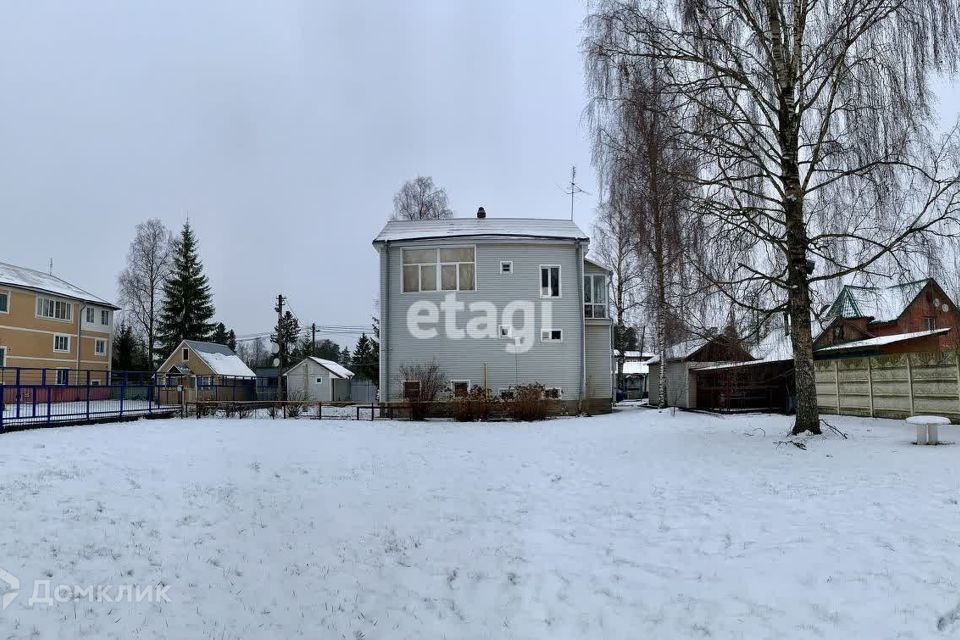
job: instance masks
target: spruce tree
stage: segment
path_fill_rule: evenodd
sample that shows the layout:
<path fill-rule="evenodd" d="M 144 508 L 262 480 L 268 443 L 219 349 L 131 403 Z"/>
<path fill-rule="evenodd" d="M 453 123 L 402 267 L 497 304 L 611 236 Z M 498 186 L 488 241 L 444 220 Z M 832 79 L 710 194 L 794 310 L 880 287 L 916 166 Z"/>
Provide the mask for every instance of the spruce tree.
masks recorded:
<path fill-rule="evenodd" d="M 182 339 L 199 340 L 208 340 L 214 328 L 211 320 L 215 313 L 210 286 L 199 257 L 197 239 L 188 221 L 184 225 L 179 237 L 175 242 L 172 272 L 163 287 L 164 300 L 160 318 L 160 329 L 159 334 L 164 356 L 168 356 Z"/>

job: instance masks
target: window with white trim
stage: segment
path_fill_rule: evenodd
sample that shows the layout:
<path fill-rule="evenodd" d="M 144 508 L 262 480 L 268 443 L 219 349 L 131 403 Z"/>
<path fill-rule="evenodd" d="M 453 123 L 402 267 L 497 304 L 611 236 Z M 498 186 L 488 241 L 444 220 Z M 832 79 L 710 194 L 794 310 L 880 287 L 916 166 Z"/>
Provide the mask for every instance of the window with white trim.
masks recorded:
<path fill-rule="evenodd" d="M 68 353 L 70 350 L 70 336 L 66 335 L 54 335 L 53 340 L 53 351 L 60 353 Z"/>
<path fill-rule="evenodd" d="M 109 310 L 101 310 L 100 317 L 101 315 L 101 324 L 105 326 L 109 326 L 110 322 L 110 314 Z"/>
<path fill-rule="evenodd" d="M 513 400 L 515 396 L 514 388 L 503 388 L 499 389 L 498 394 L 501 400 Z"/>
<path fill-rule="evenodd" d="M 37 296 L 37 316 L 43 318 L 49 318 L 57 320 L 69 321 L 72 320 L 72 303 L 47 297 Z"/>
<path fill-rule="evenodd" d="M 475 274 L 475 247 L 448 247 L 447 248 L 419 249 L 403 249 L 402 254 L 403 269 L 402 278 L 402 292 L 435 291 L 472 291 L 476 289 Z"/>
<path fill-rule="evenodd" d="M 5 291 L 0 291 L 0 313 L 9 313 L 9 292 Z"/>
<path fill-rule="evenodd" d="M 563 336 L 562 330 L 558 329 L 550 329 L 546 330 L 541 330 L 541 342 L 562 342 Z"/>
<path fill-rule="evenodd" d="M 561 285 L 560 274 L 561 270 L 559 265 L 540 265 L 540 285 L 541 297 L 548 298 L 560 297 L 561 293 Z"/>
<path fill-rule="evenodd" d="M 469 380 L 451 380 L 451 390 L 454 397 L 465 397 L 469 394 L 470 382 Z"/>
<path fill-rule="evenodd" d="M 607 318 L 607 279 L 605 275 L 599 274 L 584 275 L 584 318 Z"/>
<path fill-rule="evenodd" d="M 500 261 L 500 274 L 513 274 L 513 261 Z"/>
<path fill-rule="evenodd" d="M 557 387 L 544 388 L 544 398 L 549 399 L 560 399 L 562 396 L 562 388 Z"/>
<path fill-rule="evenodd" d="M 69 384 L 70 372 L 69 368 L 58 368 L 56 371 L 56 385 L 65 385 Z"/>
<path fill-rule="evenodd" d="M 106 355 L 106 339 L 95 339 L 95 355 Z"/>
<path fill-rule="evenodd" d="M 315 384 L 319 385 L 323 383 L 323 378 L 321 377 L 316 377 L 315 380 Z"/>
<path fill-rule="evenodd" d="M 95 322 L 95 309 L 91 307 L 86 307 L 85 311 L 86 321 L 87 323 L 91 324 Z"/>
<path fill-rule="evenodd" d="M 509 338 L 511 335 L 511 327 L 508 325 L 500 325 L 498 329 L 498 334 L 500 338 Z"/>
<path fill-rule="evenodd" d="M 927 316 L 923 318 L 923 326 L 924 330 L 928 331 L 932 331 L 936 329 L 936 318 L 932 316 Z"/>

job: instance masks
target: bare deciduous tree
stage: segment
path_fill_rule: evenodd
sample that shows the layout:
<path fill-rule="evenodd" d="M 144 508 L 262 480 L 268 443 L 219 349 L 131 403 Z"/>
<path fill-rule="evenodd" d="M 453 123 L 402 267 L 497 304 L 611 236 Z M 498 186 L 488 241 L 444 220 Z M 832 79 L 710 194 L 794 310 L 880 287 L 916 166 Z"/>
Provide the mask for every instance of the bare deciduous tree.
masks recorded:
<path fill-rule="evenodd" d="M 118 277 L 120 301 L 129 319 L 134 322 L 147 348 L 149 366 L 154 369 L 157 365 L 154 354 L 157 340 L 157 330 L 161 305 L 163 285 L 170 273 L 173 247 L 171 231 L 158 219 L 153 218 L 137 225 L 135 237 L 128 250 L 127 265 Z"/>
<path fill-rule="evenodd" d="M 648 307 L 655 321 L 655 339 L 660 359 L 658 386 L 660 408 L 667 403 L 666 375 L 666 350 L 669 342 L 667 326 L 683 303 L 689 283 L 685 281 L 686 248 L 694 234 L 697 222 L 685 214 L 690 195 L 689 176 L 694 166 L 677 140 L 674 120 L 678 106 L 672 102 L 672 96 L 663 91 L 664 63 L 649 59 L 621 74 L 588 57 L 588 72 L 595 97 L 590 110 L 595 136 L 594 157 L 606 180 L 607 205 L 616 226 L 621 225 L 623 249 L 630 251 L 635 258 L 634 269 L 643 267 L 651 276 L 648 286 Z"/>
<path fill-rule="evenodd" d="M 419 176 L 414 179 L 406 181 L 394 197 L 394 205 L 393 220 L 423 220 L 444 219 L 453 217 L 453 212 L 448 205 L 448 197 L 445 188 L 436 187 L 431 177 L 425 176 Z"/>
<path fill-rule="evenodd" d="M 599 70 L 631 69 L 645 60 L 668 62 L 671 73 L 663 91 L 679 97 L 685 105 L 681 126 L 686 143 L 698 159 L 696 209 L 710 235 L 705 247 L 722 247 L 727 268 L 713 275 L 714 283 L 740 304 L 743 287 L 765 287 L 771 306 L 782 305 L 788 310 L 795 365 L 797 410 L 793 433 L 820 431 L 812 352 L 811 300 L 817 284 L 876 268 L 916 233 L 945 233 L 957 214 L 956 131 L 937 147 L 931 141 L 931 96 L 928 82 L 932 73 L 955 73 L 960 62 L 960 2 L 944 0 L 599 0 L 588 22 L 587 54 Z"/>

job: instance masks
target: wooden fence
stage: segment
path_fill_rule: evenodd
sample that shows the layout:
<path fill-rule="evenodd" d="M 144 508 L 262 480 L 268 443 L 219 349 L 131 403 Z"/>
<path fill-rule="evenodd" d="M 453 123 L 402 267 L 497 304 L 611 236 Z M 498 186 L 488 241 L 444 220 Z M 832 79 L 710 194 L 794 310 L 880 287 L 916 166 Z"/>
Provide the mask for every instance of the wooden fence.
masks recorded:
<path fill-rule="evenodd" d="M 904 418 L 911 415 L 932 414 L 948 417 L 955 423 L 960 422 L 960 359 L 956 351 L 894 354 L 864 358 L 815 361 L 815 367 L 819 409 L 824 413 L 891 418 Z"/>

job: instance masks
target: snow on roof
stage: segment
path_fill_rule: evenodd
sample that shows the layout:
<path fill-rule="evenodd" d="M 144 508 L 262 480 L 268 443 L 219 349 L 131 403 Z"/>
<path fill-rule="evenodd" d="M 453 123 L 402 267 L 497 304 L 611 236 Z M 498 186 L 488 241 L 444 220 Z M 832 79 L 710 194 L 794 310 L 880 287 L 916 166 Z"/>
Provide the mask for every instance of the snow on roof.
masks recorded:
<path fill-rule="evenodd" d="M 631 361 L 623 362 L 623 367 L 622 371 L 624 375 L 645 375 L 649 373 L 649 366 L 647 362 Z"/>
<path fill-rule="evenodd" d="M 763 339 L 756 349 L 752 350 L 752 355 L 760 361 L 769 362 L 773 362 L 789 360 L 793 360 L 793 352 L 792 339 L 781 330 L 771 333 Z"/>
<path fill-rule="evenodd" d="M 114 309 L 118 309 L 119 307 L 58 277 L 39 271 L 6 263 L 0 262 L 0 285 L 8 285 L 51 294 L 93 303 Z"/>
<path fill-rule="evenodd" d="M 828 312 L 828 316 L 839 316 L 847 318 L 871 317 L 875 323 L 893 321 L 900 317 L 907 307 L 927 284 L 930 280 L 922 280 L 885 287 L 865 287 L 845 285 Z"/>
<path fill-rule="evenodd" d="M 929 336 L 942 334 L 951 330 L 948 328 L 938 329 L 916 332 L 878 337 L 826 347 L 822 347 L 816 350 L 817 353 L 829 352 L 872 347 L 886 345 Z"/>
<path fill-rule="evenodd" d="M 498 236 L 574 240 L 588 240 L 588 236 L 572 221 L 559 219 L 517 218 L 455 218 L 443 220 L 423 220 L 419 221 L 393 220 L 389 221 L 375 238 L 374 243 L 390 241 L 461 237 Z"/>
<path fill-rule="evenodd" d="M 708 340 L 701 338 L 695 338 L 666 347 L 665 353 L 667 361 L 676 360 L 683 360 L 691 356 L 707 344 Z M 658 363 L 660 359 L 659 355 L 656 355 L 646 363 L 649 365 Z"/>
<path fill-rule="evenodd" d="M 311 356 L 310 359 L 316 363 L 328 369 L 332 373 L 341 378 L 352 378 L 355 374 L 345 367 L 336 362 Z"/>
<path fill-rule="evenodd" d="M 183 341 L 193 350 L 216 375 L 243 377 L 255 377 L 255 373 L 228 347 L 222 344 L 189 340 Z"/>
<path fill-rule="evenodd" d="M 633 350 L 626 350 L 622 354 L 624 358 L 629 359 L 647 359 L 651 358 L 655 356 L 655 354 L 651 352 L 644 352 Z M 620 357 L 621 353 L 618 349 L 614 349 L 614 353 L 615 357 Z"/>
<path fill-rule="evenodd" d="M 585 257 L 584 260 L 585 263 L 601 269 L 609 273 L 612 273 L 612 269 L 602 263 L 588 257 Z"/>

